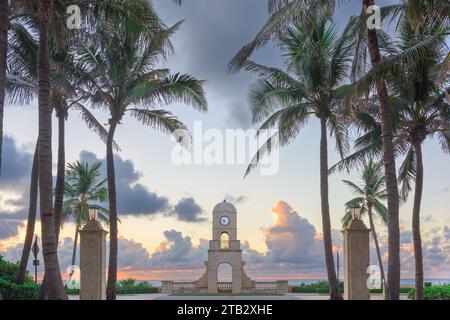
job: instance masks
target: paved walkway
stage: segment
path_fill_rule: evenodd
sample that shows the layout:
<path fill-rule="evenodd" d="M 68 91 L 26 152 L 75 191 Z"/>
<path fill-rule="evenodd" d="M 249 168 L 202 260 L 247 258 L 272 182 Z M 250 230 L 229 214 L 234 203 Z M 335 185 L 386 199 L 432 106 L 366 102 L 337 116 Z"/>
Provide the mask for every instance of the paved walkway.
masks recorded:
<path fill-rule="evenodd" d="M 234 301 L 241 300 L 327 300 L 330 298 L 326 295 L 314 294 L 296 294 L 290 293 L 283 296 L 223 296 L 171 296 L 167 294 L 148 294 L 126 295 L 117 295 L 117 300 L 230 300 Z M 372 295 L 370 300 L 383 300 L 383 295 Z M 79 300 L 79 296 L 69 296 L 69 300 Z M 407 294 L 401 294 L 401 300 L 407 300 Z"/>

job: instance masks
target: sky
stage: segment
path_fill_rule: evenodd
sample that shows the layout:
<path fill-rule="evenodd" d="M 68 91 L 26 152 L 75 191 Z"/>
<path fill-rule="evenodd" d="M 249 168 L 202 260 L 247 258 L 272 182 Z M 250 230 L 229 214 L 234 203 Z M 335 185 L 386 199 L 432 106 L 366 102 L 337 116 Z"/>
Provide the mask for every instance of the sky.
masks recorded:
<path fill-rule="evenodd" d="M 119 276 L 143 279 L 196 279 L 202 274 L 211 232 L 212 210 L 215 204 L 226 199 L 236 206 L 238 213 L 238 237 L 241 241 L 247 273 L 255 278 L 274 279 L 326 279 L 323 254 L 319 189 L 319 125 L 317 119 L 311 119 L 292 144 L 283 148 L 279 154 L 279 171 L 273 175 L 263 175 L 257 169 L 244 179 L 245 164 L 175 164 L 172 153 L 177 144 L 170 137 L 142 126 L 133 119 L 126 117 L 116 132 L 116 141 L 122 150 L 115 157 L 119 216 Z M 167 26 L 184 19 L 182 27 L 172 38 L 174 52 L 161 66 L 176 72 L 188 73 L 204 81 L 209 109 L 207 113 L 201 113 L 184 104 L 175 104 L 168 107 L 193 131 L 200 122 L 204 131 L 214 128 L 224 135 L 226 129 L 248 129 L 257 127 L 252 123 L 247 99 L 250 86 L 256 79 L 254 75 L 244 72 L 234 74 L 227 71 L 227 64 L 236 52 L 254 37 L 267 18 L 267 2 L 262 0 L 188 0 L 181 7 L 167 0 L 153 0 L 154 6 Z M 37 130 L 37 102 L 26 105 L 7 105 L 5 114 L 4 167 L 0 182 L 0 253 L 13 261 L 19 259 L 25 232 L 30 170 Z M 426 278 L 450 278 L 450 169 L 448 155 L 444 155 L 436 141 L 427 140 L 424 146 L 425 179 L 422 206 L 422 229 Z M 79 114 L 72 112 L 69 116 L 66 132 L 66 161 L 105 161 L 105 145 L 83 123 Z M 353 195 L 342 183 L 342 179 L 358 180 L 358 172 L 330 175 L 330 208 L 335 250 L 342 250 L 341 219 L 344 213 L 344 205 Z M 414 272 L 411 226 L 412 202 L 410 198 L 400 209 L 402 253 L 402 278 L 413 278 Z M 59 255 L 63 272 L 69 266 L 75 229 L 73 223 L 66 223 L 62 231 Z M 254 53 L 252 60 L 271 66 L 281 67 L 280 52 L 272 43 Z M 359 3 L 350 1 L 339 6 L 335 15 L 336 29 L 341 30 L 350 16 L 360 12 Z M 387 258 L 386 227 L 377 220 L 376 225 L 383 257 Z M 340 160 L 331 142 L 329 148 L 329 165 Z M 107 123 L 107 114 L 94 111 L 101 123 Z M 381 6 L 394 1 L 377 1 Z M 372 249 L 372 265 L 377 263 Z M 54 136 L 54 155 L 57 141 Z M 57 130 L 54 120 L 53 131 Z"/>

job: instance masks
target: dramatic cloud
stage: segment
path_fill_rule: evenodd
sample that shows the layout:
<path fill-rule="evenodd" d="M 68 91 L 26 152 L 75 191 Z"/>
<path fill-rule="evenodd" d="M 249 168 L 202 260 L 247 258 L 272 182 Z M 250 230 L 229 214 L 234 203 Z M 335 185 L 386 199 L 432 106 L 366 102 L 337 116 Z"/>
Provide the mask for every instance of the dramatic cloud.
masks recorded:
<path fill-rule="evenodd" d="M 2 167 L 2 174 L 0 178 L 0 240 L 14 237 L 18 234 L 19 228 L 24 227 L 23 220 L 27 218 L 28 212 L 29 184 L 33 154 L 27 151 L 24 146 L 19 146 L 15 140 L 8 136 L 4 136 L 3 144 Z"/>
<path fill-rule="evenodd" d="M 190 237 L 189 236 L 183 237 L 181 232 L 174 230 L 164 231 L 165 242 L 164 240 L 151 256 L 150 261 L 151 265 L 156 268 L 173 269 L 185 269 L 202 268 L 204 262 L 207 258 L 208 241 L 204 239 L 200 239 L 199 244 L 194 246 Z"/>
<path fill-rule="evenodd" d="M 138 182 L 141 177 L 141 173 L 136 170 L 132 161 L 130 160 L 124 160 L 119 156 L 115 155 L 114 160 L 116 175 L 117 201 L 118 208 L 120 215 L 131 215 L 135 216 L 150 215 L 167 212 L 170 208 L 168 199 L 155 193 L 150 191 L 147 187 Z M 102 175 L 106 177 L 106 159 L 98 159 L 96 155 L 87 151 L 82 151 L 80 154 L 80 160 L 84 162 L 95 162 L 100 161 L 102 164 Z"/>
<path fill-rule="evenodd" d="M 323 254 L 320 246 L 321 242 L 316 239 L 316 230 L 314 226 L 308 222 L 308 220 L 301 217 L 286 203 L 282 201 L 278 201 L 272 209 L 272 213 L 276 216 L 276 220 L 273 226 L 267 228 L 263 228 L 262 230 L 268 250 L 266 254 L 269 261 L 277 263 L 292 263 L 309 266 L 319 266 L 323 261 Z"/>
<path fill-rule="evenodd" d="M 118 244 L 118 255 L 119 259 L 118 264 L 121 271 L 126 271 L 147 270 L 151 267 L 150 262 L 150 256 L 146 249 L 144 248 L 142 244 L 133 240 L 129 240 L 121 237 Z"/>
<path fill-rule="evenodd" d="M 208 220 L 204 217 L 198 217 L 203 213 L 203 209 L 198 205 L 192 197 L 184 198 L 179 201 L 174 207 L 173 211 L 170 215 L 175 215 L 180 221 L 191 222 L 203 222 Z"/>
<path fill-rule="evenodd" d="M 23 146 L 18 146 L 16 141 L 12 138 L 8 136 L 4 136 L 3 144 L 2 163 L 2 173 L 0 181 L 0 189 L 6 188 L 21 191 L 23 190 L 24 186 L 28 185 L 27 183 L 30 177 L 33 154 L 29 152 L 27 152 Z"/>

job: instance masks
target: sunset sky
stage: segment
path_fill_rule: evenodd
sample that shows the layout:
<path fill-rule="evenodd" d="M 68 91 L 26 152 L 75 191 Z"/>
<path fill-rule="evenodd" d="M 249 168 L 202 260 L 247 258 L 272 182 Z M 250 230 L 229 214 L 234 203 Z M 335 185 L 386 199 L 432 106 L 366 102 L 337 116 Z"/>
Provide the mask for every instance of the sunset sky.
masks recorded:
<path fill-rule="evenodd" d="M 215 204 L 226 199 L 236 206 L 238 213 L 238 237 L 241 241 L 248 274 L 256 278 L 278 279 L 325 278 L 321 224 L 319 189 L 319 123 L 314 118 L 302 130 L 295 142 L 281 150 L 279 172 L 274 175 L 261 175 L 257 169 L 244 179 L 245 165 L 177 165 L 172 162 L 171 153 L 175 145 L 171 138 L 141 125 L 132 119 L 126 117 L 115 135 L 121 149 L 116 158 L 119 217 L 119 257 L 119 277 L 131 276 L 141 279 L 195 279 L 201 275 L 211 233 L 211 213 Z M 185 18 L 184 26 L 173 36 L 174 54 L 162 65 L 174 72 L 189 73 L 204 81 L 209 107 L 208 113 L 203 114 L 181 104 L 169 107 L 191 130 L 195 121 L 201 121 L 204 129 L 253 128 L 247 100 L 248 87 L 256 80 L 254 75 L 244 72 L 232 74 L 227 71 L 227 64 L 234 54 L 255 35 L 267 18 L 267 0 L 189 0 L 180 7 L 167 0 L 153 0 L 154 4 L 162 19 L 169 25 Z M 11 260 L 19 260 L 25 231 L 31 163 L 37 131 L 37 101 L 25 106 L 6 106 L 3 174 L 0 178 L 0 253 Z M 427 140 L 423 149 L 425 172 L 422 213 L 425 278 L 450 278 L 450 164 L 448 155 L 444 155 L 436 141 Z M 69 116 L 66 131 L 66 161 L 104 161 L 106 148 L 97 136 L 88 130 L 75 110 Z M 340 220 L 344 213 L 344 203 L 353 197 L 341 179 L 357 180 L 358 172 L 349 175 L 337 174 L 330 176 L 330 202 L 334 244 L 340 251 L 342 244 Z M 412 203 L 411 199 L 401 206 L 402 277 L 412 279 L 414 272 L 411 226 Z M 63 228 L 59 253 L 63 272 L 70 263 L 74 225 L 68 222 Z M 281 66 L 280 52 L 272 45 L 258 51 L 251 59 L 266 65 Z M 340 6 L 336 13 L 336 27 L 339 31 L 350 16 L 360 12 L 358 2 L 350 2 Z M 377 222 L 382 252 L 387 258 L 386 227 Z M 329 165 L 339 161 L 334 145 L 330 143 Z M 95 111 L 102 123 L 107 123 L 107 114 Z M 394 1 L 377 1 L 381 6 Z M 376 264 L 374 251 L 371 263 Z M 54 134 L 54 149 L 57 141 Z"/>

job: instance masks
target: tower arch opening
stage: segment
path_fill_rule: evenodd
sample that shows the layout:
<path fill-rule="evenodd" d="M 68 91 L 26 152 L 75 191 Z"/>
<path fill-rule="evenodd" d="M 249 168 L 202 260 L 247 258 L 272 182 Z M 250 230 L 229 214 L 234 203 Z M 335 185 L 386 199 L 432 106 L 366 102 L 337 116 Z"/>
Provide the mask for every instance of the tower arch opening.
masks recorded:
<path fill-rule="evenodd" d="M 222 250 L 226 250 L 230 249 L 230 238 L 228 232 L 222 232 L 220 235 L 220 249 Z"/>

